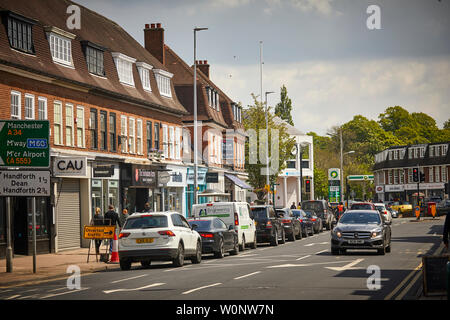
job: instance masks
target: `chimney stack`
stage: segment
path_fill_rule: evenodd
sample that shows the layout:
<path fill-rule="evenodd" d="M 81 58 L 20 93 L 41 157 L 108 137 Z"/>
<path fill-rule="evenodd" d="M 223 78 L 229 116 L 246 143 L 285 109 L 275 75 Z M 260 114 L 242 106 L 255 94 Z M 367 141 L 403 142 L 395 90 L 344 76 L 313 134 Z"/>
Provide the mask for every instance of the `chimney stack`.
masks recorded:
<path fill-rule="evenodd" d="M 209 65 L 207 60 L 201 60 L 197 61 L 197 66 L 201 71 L 204 74 L 209 78 L 209 69 L 210 65 Z"/>
<path fill-rule="evenodd" d="M 145 24 L 144 35 L 145 48 L 148 51 L 164 65 L 165 65 L 165 61 L 164 38 L 164 30 L 161 26 L 161 23 L 154 23 L 150 24 Z"/>

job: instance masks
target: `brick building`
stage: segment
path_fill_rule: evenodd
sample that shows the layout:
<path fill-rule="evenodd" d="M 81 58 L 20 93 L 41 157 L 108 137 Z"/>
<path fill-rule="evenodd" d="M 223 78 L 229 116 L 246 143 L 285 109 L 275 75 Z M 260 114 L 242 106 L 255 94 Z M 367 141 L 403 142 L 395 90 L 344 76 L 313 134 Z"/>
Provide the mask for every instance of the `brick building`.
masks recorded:
<path fill-rule="evenodd" d="M 173 209 L 183 213 L 187 170 L 183 165 L 182 137 L 183 117 L 189 114 L 178 99 L 173 82 L 173 73 L 118 25 L 114 22 L 80 5 L 81 29 L 68 28 L 67 7 L 75 4 L 64 0 L 33 1 L 21 0 L 1 0 L 0 5 L 0 119 L 50 120 L 51 178 L 52 196 L 37 199 L 37 225 L 38 253 L 52 252 L 89 245 L 81 236 L 83 226 L 89 224 L 95 207 L 101 207 L 103 214 L 112 203 L 118 212 L 125 208 L 132 212 L 142 210 L 145 202 L 150 202 L 153 210 Z M 31 253 L 30 204 L 28 197 L 12 197 L 13 220 L 12 227 L 14 254 L 27 254 Z M 0 201 L 0 256 L 4 255 L 6 244 L 5 202 L 3 197 Z"/>

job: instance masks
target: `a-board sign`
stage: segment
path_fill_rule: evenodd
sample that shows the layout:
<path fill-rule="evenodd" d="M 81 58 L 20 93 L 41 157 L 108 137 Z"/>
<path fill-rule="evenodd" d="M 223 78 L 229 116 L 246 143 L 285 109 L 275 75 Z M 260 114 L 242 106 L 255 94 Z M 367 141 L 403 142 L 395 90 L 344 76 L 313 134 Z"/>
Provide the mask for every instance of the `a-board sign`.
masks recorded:
<path fill-rule="evenodd" d="M 450 261 L 450 255 L 446 255 L 434 256 L 423 256 L 422 259 L 423 286 L 424 293 L 426 296 L 437 295 L 446 295 L 446 266 L 448 261 Z"/>
<path fill-rule="evenodd" d="M 11 168 L 49 168 L 50 162 L 49 124 L 49 120 L 0 120 L 0 167 Z"/>
<path fill-rule="evenodd" d="M 84 226 L 84 239 L 93 239 L 97 240 L 108 239 L 113 239 L 114 237 L 115 230 L 115 226 Z"/>

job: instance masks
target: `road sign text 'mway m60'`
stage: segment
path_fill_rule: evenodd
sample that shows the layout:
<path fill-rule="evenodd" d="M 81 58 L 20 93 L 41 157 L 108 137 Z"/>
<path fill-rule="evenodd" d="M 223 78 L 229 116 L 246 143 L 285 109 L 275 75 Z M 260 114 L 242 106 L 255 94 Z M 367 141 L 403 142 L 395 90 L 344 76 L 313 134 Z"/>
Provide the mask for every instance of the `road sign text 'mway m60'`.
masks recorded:
<path fill-rule="evenodd" d="M 0 120 L 0 168 L 49 168 L 50 162 L 49 127 L 49 120 Z"/>

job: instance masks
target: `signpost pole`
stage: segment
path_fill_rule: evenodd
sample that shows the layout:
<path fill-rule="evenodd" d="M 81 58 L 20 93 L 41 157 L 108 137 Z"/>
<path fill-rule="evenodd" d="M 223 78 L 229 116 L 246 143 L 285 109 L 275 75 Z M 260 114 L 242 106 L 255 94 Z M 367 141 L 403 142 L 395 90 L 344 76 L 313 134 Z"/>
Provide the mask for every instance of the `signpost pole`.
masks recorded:
<path fill-rule="evenodd" d="M 11 226 L 11 204 L 10 197 L 6 197 L 6 218 L 7 238 L 7 243 L 6 258 L 7 272 L 12 274 L 13 270 L 13 262 L 12 247 Z"/>
<path fill-rule="evenodd" d="M 36 273 L 36 249 L 36 197 L 33 197 L 32 204 L 32 215 L 33 233 L 33 273 Z"/>

